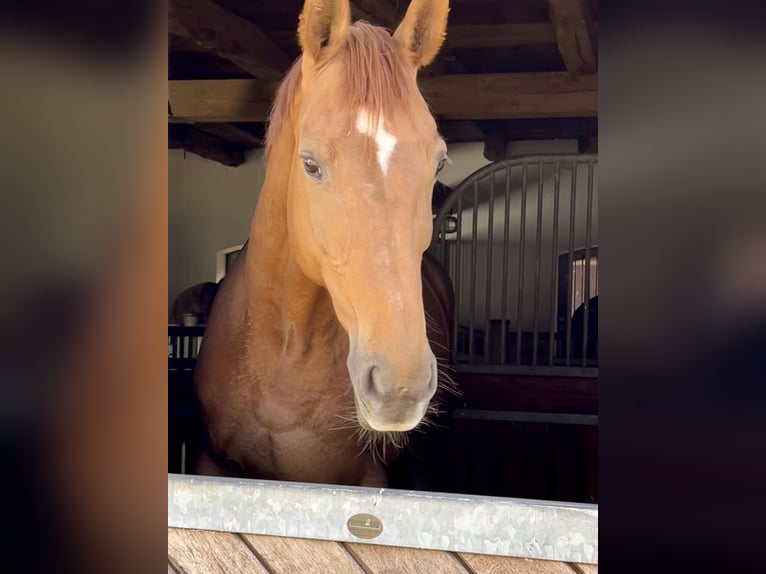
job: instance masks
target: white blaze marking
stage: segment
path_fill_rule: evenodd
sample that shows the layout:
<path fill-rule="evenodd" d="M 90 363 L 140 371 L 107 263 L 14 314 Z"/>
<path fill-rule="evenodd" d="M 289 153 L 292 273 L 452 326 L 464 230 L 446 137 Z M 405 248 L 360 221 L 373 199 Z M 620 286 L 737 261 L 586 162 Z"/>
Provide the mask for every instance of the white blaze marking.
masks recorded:
<path fill-rule="evenodd" d="M 396 137 L 385 129 L 383 115 L 379 116 L 377 124 L 377 130 L 373 133 L 369 113 L 363 110 L 358 113 L 356 124 L 356 128 L 359 133 L 373 137 L 377 146 L 377 158 L 382 171 L 385 174 L 388 168 L 391 156 L 396 146 L 397 142 Z"/>

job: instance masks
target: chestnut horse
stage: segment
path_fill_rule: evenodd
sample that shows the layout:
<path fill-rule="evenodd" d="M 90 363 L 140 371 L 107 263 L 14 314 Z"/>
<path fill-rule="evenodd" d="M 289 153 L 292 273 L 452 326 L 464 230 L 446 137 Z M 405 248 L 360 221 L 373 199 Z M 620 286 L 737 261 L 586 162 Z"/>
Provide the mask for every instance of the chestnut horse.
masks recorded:
<path fill-rule="evenodd" d="M 195 385 L 201 410 L 205 447 L 193 472 L 293 481 L 386 486 L 385 464 L 392 462 L 410 431 L 427 423 L 439 381 L 436 353 L 446 352 L 452 302 L 443 271 L 434 260 L 424 256 L 432 235 L 431 195 L 436 176 L 447 161 L 446 146 L 416 82 L 417 71 L 434 59 L 446 34 L 448 0 L 414 0 L 394 34 L 361 21 L 351 25 L 349 1 L 306 0 L 300 19 L 298 34 L 302 53 L 278 90 L 267 133 L 266 174 L 246 246 L 223 281 L 213 305 L 195 373 Z"/>

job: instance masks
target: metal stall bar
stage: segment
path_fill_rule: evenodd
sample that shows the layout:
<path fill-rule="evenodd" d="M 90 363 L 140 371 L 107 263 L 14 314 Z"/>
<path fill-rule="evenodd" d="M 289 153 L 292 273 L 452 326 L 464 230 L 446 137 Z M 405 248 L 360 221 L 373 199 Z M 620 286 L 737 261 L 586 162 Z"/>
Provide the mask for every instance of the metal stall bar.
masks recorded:
<path fill-rule="evenodd" d="M 590 279 L 591 234 L 592 217 L 593 183 L 593 161 L 588 162 L 587 204 L 586 211 L 586 237 L 585 242 L 584 299 L 583 310 L 584 314 L 583 327 L 583 350 L 582 367 L 587 366 L 587 352 L 589 317 Z"/>
<path fill-rule="evenodd" d="M 450 270 L 451 268 L 449 254 L 446 245 L 446 232 L 447 226 L 446 224 L 447 220 L 445 219 L 441 226 L 441 229 L 437 228 L 438 221 L 435 217 L 433 224 L 439 239 L 439 252 L 442 263 L 445 269 Z"/>
<path fill-rule="evenodd" d="M 550 324 L 549 341 L 548 364 L 550 367 L 554 362 L 554 351 L 556 323 L 556 285 L 555 281 L 557 265 L 558 241 L 559 209 L 560 179 L 560 163 L 555 161 L 554 182 L 554 191 L 552 243 L 551 278 Z"/>
<path fill-rule="evenodd" d="M 525 240 L 526 206 L 527 186 L 527 169 L 528 165 L 525 161 L 522 166 L 522 185 L 521 196 L 520 219 L 520 226 L 519 237 L 520 239 L 518 288 L 517 307 L 517 323 L 516 362 L 517 366 L 521 364 L 522 337 L 523 299 Z"/>
<path fill-rule="evenodd" d="M 453 363 L 458 363 L 459 321 L 461 287 L 462 239 L 462 194 L 457 196 L 457 221 L 456 230 L 457 236 L 455 250 L 455 273 L 453 283 L 454 297 L 456 308 L 454 311 L 452 351 Z"/>
<path fill-rule="evenodd" d="M 468 358 L 469 362 L 473 362 L 475 331 L 475 305 L 477 265 L 477 237 L 478 215 L 478 180 L 473 184 L 473 205 L 471 251 L 470 303 L 469 304 L 470 310 L 469 333 L 469 341 Z"/>
<path fill-rule="evenodd" d="M 484 356 L 486 364 L 490 362 L 490 345 L 491 337 L 490 314 L 491 308 L 493 257 L 493 239 L 494 207 L 495 183 L 495 174 L 490 175 L 490 183 L 488 213 L 487 219 L 488 223 L 487 244 L 487 266 L 486 281 L 485 304 L 485 329 Z"/>
<path fill-rule="evenodd" d="M 452 412 L 454 419 L 465 420 L 502 421 L 511 422 L 538 423 L 576 425 L 598 425 L 598 415 L 571 413 L 545 412 L 518 411 L 466 409 L 457 409 Z"/>
<path fill-rule="evenodd" d="M 533 341 L 532 364 L 537 366 L 538 358 L 538 322 L 539 314 L 540 284 L 542 249 L 542 222 L 544 162 L 538 163 L 538 185 L 537 206 L 536 239 L 535 274 L 534 281 L 533 318 Z"/>
<path fill-rule="evenodd" d="M 568 263 L 567 272 L 569 279 L 567 289 L 566 312 L 566 323 L 565 348 L 566 352 L 565 365 L 570 367 L 571 343 L 571 326 L 572 304 L 572 296 L 574 285 L 574 278 L 572 272 L 572 268 L 574 245 L 576 202 L 576 184 L 578 163 L 573 159 L 572 165 L 570 204 L 570 220 L 569 224 Z"/>
<path fill-rule="evenodd" d="M 508 259 L 510 220 L 510 194 L 511 172 L 512 167 L 509 164 L 505 169 L 505 192 L 503 244 L 503 263 L 502 280 L 501 303 L 501 363 L 504 364 L 507 362 L 507 308 L 508 296 L 507 292 L 508 280 Z"/>

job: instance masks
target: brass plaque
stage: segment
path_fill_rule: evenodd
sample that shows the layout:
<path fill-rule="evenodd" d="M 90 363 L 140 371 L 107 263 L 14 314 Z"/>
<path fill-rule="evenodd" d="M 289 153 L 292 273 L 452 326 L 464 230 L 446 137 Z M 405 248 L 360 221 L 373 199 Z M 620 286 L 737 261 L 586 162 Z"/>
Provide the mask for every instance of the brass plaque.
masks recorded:
<path fill-rule="evenodd" d="M 375 538 L 381 534 L 383 530 L 382 522 L 375 516 L 368 514 L 356 514 L 347 520 L 347 527 L 350 533 L 358 538 L 367 539 L 371 539 Z"/>

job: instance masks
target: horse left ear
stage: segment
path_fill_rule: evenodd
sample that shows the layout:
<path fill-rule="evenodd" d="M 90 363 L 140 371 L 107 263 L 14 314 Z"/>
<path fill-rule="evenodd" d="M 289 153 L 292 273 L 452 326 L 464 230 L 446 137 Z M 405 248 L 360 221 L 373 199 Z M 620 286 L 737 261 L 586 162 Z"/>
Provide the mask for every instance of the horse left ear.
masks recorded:
<path fill-rule="evenodd" d="M 449 5 L 449 0 L 412 0 L 405 16 L 393 36 L 416 70 L 428 65 L 432 62 L 442 45 L 446 34 Z"/>
<path fill-rule="evenodd" d="M 303 54 L 304 64 L 314 66 L 326 60 L 336 54 L 344 44 L 351 22 L 349 0 L 306 0 L 299 21 L 298 37 Z"/>

